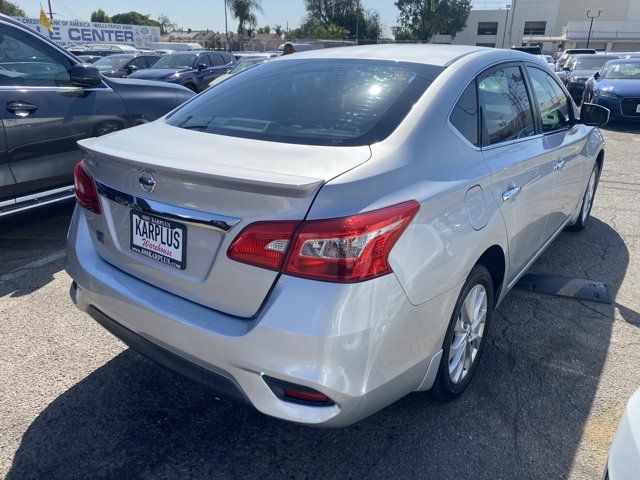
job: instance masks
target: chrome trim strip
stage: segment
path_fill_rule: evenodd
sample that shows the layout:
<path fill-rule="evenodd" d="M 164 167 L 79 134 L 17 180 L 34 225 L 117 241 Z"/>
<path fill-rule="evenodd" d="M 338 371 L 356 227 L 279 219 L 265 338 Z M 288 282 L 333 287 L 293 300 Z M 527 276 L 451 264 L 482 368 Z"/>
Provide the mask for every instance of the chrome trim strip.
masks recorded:
<path fill-rule="evenodd" d="M 109 200 L 142 212 L 167 218 L 176 220 L 182 222 L 204 226 L 225 232 L 229 231 L 243 219 L 179 207 L 166 204 L 153 200 L 141 198 L 134 195 L 119 191 L 100 182 L 95 181 L 98 193 Z"/>
<path fill-rule="evenodd" d="M 62 193 L 69 192 L 70 195 L 74 196 L 74 185 L 69 185 L 71 186 L 67 186 L 34 194 L 21 197 L 17 197 L 15 200 L 16 205 L 20 205 L 18 204 L 31 201 L 37 201 L 43 198 L 53 196 Z"/>
<path fill-rule="evenodd" d="M 0 217 L 7 216 L 45 206 L 73 199 L 75 194 L 71 193 L 62 197 L 58 197 L 53 199 L 46 200 L 20 207 L 16 203 L 16 208 L 11 209 L 3 211 L 0 211 Z"/>

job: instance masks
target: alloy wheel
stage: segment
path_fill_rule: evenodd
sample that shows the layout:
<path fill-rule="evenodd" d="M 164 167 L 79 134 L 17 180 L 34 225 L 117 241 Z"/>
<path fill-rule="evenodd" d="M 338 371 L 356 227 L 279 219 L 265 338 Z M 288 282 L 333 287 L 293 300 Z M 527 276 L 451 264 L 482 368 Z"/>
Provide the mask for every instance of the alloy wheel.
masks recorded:
<path fill-rule="evenodd" d="M 457 385 L 466 378 L 475 361 L 482 342 L 487 312 L 487 290 L 482 284 L 476 284 L 467 294 L 456 319 L 453 338 L 449 351 L 449 362 L 448 369 L 451 382 Z"/>

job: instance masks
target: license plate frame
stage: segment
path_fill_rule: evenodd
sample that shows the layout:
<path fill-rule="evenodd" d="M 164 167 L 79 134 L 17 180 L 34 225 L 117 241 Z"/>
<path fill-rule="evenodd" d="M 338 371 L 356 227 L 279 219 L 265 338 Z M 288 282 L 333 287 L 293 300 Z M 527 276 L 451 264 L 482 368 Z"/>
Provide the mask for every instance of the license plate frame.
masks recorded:
<path fill-rule="evenodd" d="M 135 210 L 130 210 L 130 240 L 129 245 L 131 251 L 162 264 L 169 266 L 178 270 L 185 270 L 187 267 L 187 225 L 155 215 Z M 180 231 L 180 254 L 179 258 L 174 258 L 173 250 L 179 249 L 167 244 L 161 240 L 168 240 L 168 234 L 163 235 L 160 233 L 161 241 L 157 242 L 157 238 L 151 239 L 138 234 L 135 223 L 136 216 L 148 225 L 156 225 L 160 228 L 171 229 L 171 239 L 175 242 L 176 238 L 173 232 Z M 150 243 L 144 246 L 133 241 L 139 238 L 145 239 Z M 169 255 L 162 253 L 163 251 L 169 253 Z M 148 227 L 145 231 L 149 233 Z"/>

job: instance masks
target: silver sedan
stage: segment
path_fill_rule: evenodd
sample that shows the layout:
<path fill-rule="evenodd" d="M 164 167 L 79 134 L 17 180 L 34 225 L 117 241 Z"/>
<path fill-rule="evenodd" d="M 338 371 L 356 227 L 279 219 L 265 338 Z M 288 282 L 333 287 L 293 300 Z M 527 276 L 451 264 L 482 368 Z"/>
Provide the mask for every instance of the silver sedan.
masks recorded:
<path fill-rule="evenodd" d="M 474 376 L 487 338 L 494 308 L 562 229 L 580 230 L 586 227 L 604 160 L 604 144 L 597 126 L 608 120 L 608 110 L 585 103 L 580 113 L 546 62 L 518 51 L 462 46 L 418 45 L 378 45 L 313 51 L 277 58 L 218 84 L 157 121 L 100 138 L 80 141 L 87 157 L 75 169 L 77 203 L 68 238 L 68 271 L 74 280 L 70 294 L 76 306 L 139 352 L 224 394 L 244 400 L 263 413 L 292 422 L 321 426 L 350 425 L 411 392 L 433 389 L 444 399 L 461 395 Z"/>

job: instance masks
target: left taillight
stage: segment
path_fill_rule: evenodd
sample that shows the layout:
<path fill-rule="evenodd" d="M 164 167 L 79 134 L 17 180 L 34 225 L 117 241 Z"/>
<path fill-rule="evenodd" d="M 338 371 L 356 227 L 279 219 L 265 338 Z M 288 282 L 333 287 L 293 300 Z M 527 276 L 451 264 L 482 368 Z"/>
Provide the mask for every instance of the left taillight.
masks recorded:
<path fill-rule="evenodd" d="M 102 214 L 102 211 L 96 187 L 95 182 L 84 166 L 84 162 L 80 160 L 74 169 L 74 180 L 76 201 L 79 205 L 88 210 L 97 214 Z"/>
<path fill-rule="evenodd" d="M 391 250 L 420 208 L 419 203 L 413 200 L 385 208 L 351 216 L 331 219 L 296 222 L 259 222 L 250 225 L 243 230 L 229 248 L 228 255 L 231 259 L 256 266 L 282 272 L 289 275 L 318 280 L 343 283 L 359 282 L 388 274 L 392 271 L 388 259 Z"/>

